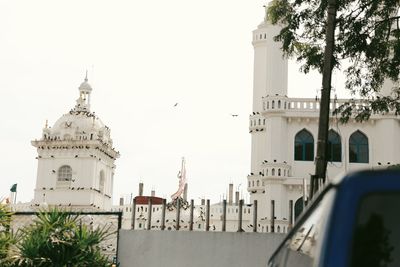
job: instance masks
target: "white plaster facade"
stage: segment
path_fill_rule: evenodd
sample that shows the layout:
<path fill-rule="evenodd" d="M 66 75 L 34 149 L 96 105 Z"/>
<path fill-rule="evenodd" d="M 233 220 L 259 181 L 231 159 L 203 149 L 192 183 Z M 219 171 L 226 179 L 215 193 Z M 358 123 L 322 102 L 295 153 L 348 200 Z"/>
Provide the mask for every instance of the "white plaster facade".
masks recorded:
<path fill-rule="evenodd" d="M 247 178 L 247 189 L 250 194 L 250 203 L 243 206 L 242 227 L 245 232 L 253 231 L 253 205 L 255 199 L 258 203 L 257 216 L 257 232 L 271 232 L 274 224 L 274 232 L 286 232 L 295 220 L 295 203 L 304 195 L 304 180 L 309 186 L 309 178 L 315 168 L 313 160 L 295 160 L 296 135 L 304 129 L 313 137 L 313 157 L 316 153 L 316 141 L 318 129 L 319 103 L 316 98 L 288 98 L 288 61 L 281 56 L 280 43 L 273 42 L 273 38 L 280 31 L 280 27 L 272 25 L 265 19 L 253 32 L 254 60 L 253 109 L 249 119 L 249 129 L 251 136 L 251 159 L 250 174 Z M 65 114 L 51 127 L 45 126 L 41 139 L 32 141 L 32 145 L 38 149 L 38 171 L 33 203 L 29 206 L 41 205 L 70 206 L 75 208 L 119 211 L 123 212 L 122 228 L 130 229 L 132 222 L 132 205 L 121 205 L 112 207 L 112 192 L 115 160 L 120 154 L 113 148 L 110 131 L 90 109 L 90 97 L 92 89 L 86 78 L 79 88 L 79 96 L 76 106 L 69 112 Z M 390 113 L 384 116 L 374 114 L 368 122 L 358 123 L 352 120 L 346 125 L 339 124 L 337 117 L 331 117 L 330 129 L 334 130 L 340 138 L 340 160 L 328 163 L 327 178 L 332 178 L 339 174 L 362 168 L 378 168 L 400 163 L 400 140 L 398 136 L 400 132 L 399 118 Z M 351 136 L 357 131 L 361 132 L 368 140 L 367 150 L 368 158 L 367 162 L 351 162 L 349 141 Z M 210 206 L 210 231 L 222 231 L 222 203 L 215 203 Z M 238 205 L 231 202 L 227 206 L 226 231 L 238 231 Z M 137 205 L 135 217 L 135 229 L 146 229 L 149 216 L 148 205 Z M 195 205 L 193 231 L 205 231 L 205 205 Z M 161 205 L 152 205 L 152 230 L 160 230 Z M 176 211 L 166 212 L 166 230 L 174 230 Z M 181 230 L 188 230 L 189 214 L 187 210 L 181 212 Z M 333 99 L 331 105 L 332 110 L 346 100 L 342 99 Z M 386 94 L 390 93 L 391 84 L 386 82 L 382 92 Z"/>
<path fill-rule="evenodd" d="M 288 60 L 282 56 L 280 48 L 281 44 L 273 41 L 273 37 L 279 33 L 281 26 L 273 25 L 266 19 L 253 31 L 254 63 L 253 110 L 250 116 L 249 127 L 252 141 L 251 146 L 251 171 L 247 178 L 248 190 L 251 202 L 258 200 L 258 216 L 262 221 L 263 226 L 271 232 L 271 224 L 280 225 L 282 229 L 287 229 L 294 222 L 295 214 L 295 204 L 303 195 L 303 186 L 305 181 L 308 186 L 310 175 L 314 173 L 315 166 L 313 161 L 316 154 L 316 143 L 318 130 L 319 100 L 308 98 L 291 98 L 287 96 L 288 78 Z M 380 115 L 373 115 L 369 121 L 361 123 L 351 120 L 345 125 L 339 123 L 337 118 L 331 115 L 330 128 L 339 136 L 340 142 L 337 150 L 340 160 L 328 163 L 327 178 L 332 178 L 339 174 L 358 169 L 385 167 L 389 165 L 400 163 L 400 141 L 399 137 L 400 129 L 399 118 L 390 113 L 384 116 Z M 313 152 L 312 159 L 305 160 L 299 156 L 305 148 L 301 144 L 296 142 L 296 135 L 304 129 L 313 137 L 312 148 Z M 359 145 L 350 140 L 351 136 L 356 132 L 360 133 L 367 145 Z M 331 104 L 332 112 L 345 99 L 332 99 Z M 386 82 L 381 93 L 388 94 L 393 86 Z M 354 156 L 357 151 L 361 153 Z M 296 143 L 298 148 L 295 152 Z"/>
<path fill-rule="evenodd" d="M 44 203 L 50 206 L 70 206 L 74 208 L 105 210 L 110 210 L 112 205 L 112 195 L 115 167 L 114 160 L 119 157 L 119 152 L 114 149 L 112 140 L 110 136 L 110 130 L 90 109 L 90 98 L 92 89 L 86 77 L 84 82 L 79 87 L 79 97 L 74 108 L 59 118 L 55 123 L 53 127 L 45 126 L 40 140 L 32 141 L 32 145 L 37 148 L 38 159 L 37 177 L 32 206 L 38 206 Z"/>

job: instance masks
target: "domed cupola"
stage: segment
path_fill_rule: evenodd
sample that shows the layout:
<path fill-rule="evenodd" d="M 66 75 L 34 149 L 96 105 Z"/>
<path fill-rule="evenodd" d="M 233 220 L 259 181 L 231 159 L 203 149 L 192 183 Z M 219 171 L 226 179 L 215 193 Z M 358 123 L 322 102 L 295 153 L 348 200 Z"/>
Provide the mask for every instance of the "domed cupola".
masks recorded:
<path fill-rule="evenodd" d="M 112 140 L 110 136 L 110 130 L 95 114 L 95 112 L 90 112 L 90 96 L 92 88 L 88 82 L 87 74 L 84 81 L 79 87 L 79 97 L 76 101 L 76 106 L 67 113 L 63 115 L 57 120 L 52 128 L 48 128 L 47 123 L 45 128 L 43 130 L 43 139 L 56 140 L 100 140 L 107 145 L 112 146 Z"/>
<path fill-rule="evenodd" d="M 40 140 L 32 141 L 32 145 L 37 148 L 38 156 L 38 172 L 34 202 L 38 205 L 44 198 L 49 205 L 70 206 L 84 208 L 93 208 L 106 210 L 111 207 L 112 190 L 115 167 L 114 160 L 120 156 L 113 146 L 109 128 L 90 109 L 90 99 L 92 88 L 88 82 L 87 73 L 84 81 L 79 87 L 79 95 L 75 107 L 58 119 L 53 126 L 49 127 L 47 121 Z"/>
<path fill-rule="evenodd" d="M 86 75 L 84 80 L 79 87 L 79 93 L 80 91 L 79 97 L 77 100 L 77 104 L 75 108 L 76 109 L 77 109 L 80 111 L 89 111 L 90 109 L 90 96 L 92 89 L 92 88 L 88 82 L 87 73 L 86 71 Z"/>

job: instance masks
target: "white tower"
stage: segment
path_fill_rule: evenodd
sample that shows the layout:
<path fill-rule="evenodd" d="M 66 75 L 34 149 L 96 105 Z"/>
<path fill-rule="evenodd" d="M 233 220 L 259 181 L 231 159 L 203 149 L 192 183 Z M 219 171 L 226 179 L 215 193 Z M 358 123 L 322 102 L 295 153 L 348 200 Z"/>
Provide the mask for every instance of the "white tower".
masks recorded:
<path fill-rule="evenodd" d="M 282 172 L 282 178 L 289 174 L 289 166 L 285 163 L 288 161 L 286 151 L 288 150 L 281 145 L 287 143 L 287 122 L 283 112 L 289 107 L 287 95 L 288 75 L 288 63 L 280 48 L 281 44 L 274 41 L 274 37 L 279 34 L 282 26 L 270 24 L 266 14 L 263 22 L 253 31 L 254 63 L 253 100 L 253 110 L 250 116 L 250 131 L 252 138 L 251 161 L 251 172 L 248 178 L 248 190 L 251 196 L 251 201 L 257 200 L 260 208 L 260 217 L 269 217 L 269 210 L 270 206 L 267 201 L 266 183 L 271 184 L 267 188 L 275 193 L 279 194 L 280 188 L 273 188 L 276 181 L 271 183 L 272 176 L 276 176 L 272 172 Z"/>
<path fill-rule="evenodd" d="M 119 157 L 119 153 L 113 148 L 109 130 L 94 113 L 90 111 L 90 96 L 92 89 L 86 76 L 84 81 L 79 88 L 79 97 L 74 108 L 57 120 L 53 127 L 48 127 L 47 122 L 41 139 L 32 141 L 32 145 L 37 148 L 38 156 L 38 165 L 36 187 L 34 193 L 34 205 L 45 203 L 50 206 L 57 206 L 70 207 L 81 209 L 91 209 L 110 210 L 112 203 L 113 180 L 115 169 L 114 160 Z"/>

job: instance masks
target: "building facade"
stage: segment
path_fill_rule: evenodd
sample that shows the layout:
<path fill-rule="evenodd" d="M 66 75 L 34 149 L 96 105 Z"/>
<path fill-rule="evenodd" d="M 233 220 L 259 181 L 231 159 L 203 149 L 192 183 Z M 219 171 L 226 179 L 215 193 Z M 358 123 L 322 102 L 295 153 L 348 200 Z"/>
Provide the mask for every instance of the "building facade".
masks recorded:
<path fill-rule="evenodd" d="M 277 227 L 285 231 L 291 226 L 304 205 L 303 201 L 309 190 L 309 179 L 315 168 L 314 162 L 316 151 L 319 111 L 319 100 L 315 98 L 288 98 L 288 62 L 280 49 L 282 43 L 274 42 L 273 38 L 279 33 L 281 26 L 272 24 L 266 19 L 253 31 L 254 61 L 253 107 L 249 120 L 249 129 L 251 136 L 251 169 L 247 179 L 247 186 L 251 201 L 257 200 L 259 207 L 259 217 L 263 219 L 262 224 L 268 232 L 277 231 Z M 399 118 L 390 112 L 385 115 L 373 115 L 368 121 L 360 123 L 352 119 L 346 124 L 341 124 L 337 117 L 331 115 L 328 145 L 328 159 L 327 176 L 328 180 L 340 174 L 359 169 L 366 169 L 386 167 L 400 162 L 400 140 L 398 136 L 400 132 Z M 385 82 L 380 93 L 389 95 L 394 85 L 389 82 Z M 330 106 L 331 111 L 347 100 L 344 99 L 332 99 Z"/>

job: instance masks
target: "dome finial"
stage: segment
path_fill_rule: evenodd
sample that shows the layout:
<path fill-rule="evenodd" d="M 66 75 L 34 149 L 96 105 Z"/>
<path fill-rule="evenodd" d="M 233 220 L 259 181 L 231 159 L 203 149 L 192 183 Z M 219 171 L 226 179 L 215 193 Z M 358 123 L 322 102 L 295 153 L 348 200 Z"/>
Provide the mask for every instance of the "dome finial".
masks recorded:
<path fill-rule="evenodd" d="M 88 82 L 88 72 L 86 69 L 86 73 L 84 81 L 87 82 Z"/>

